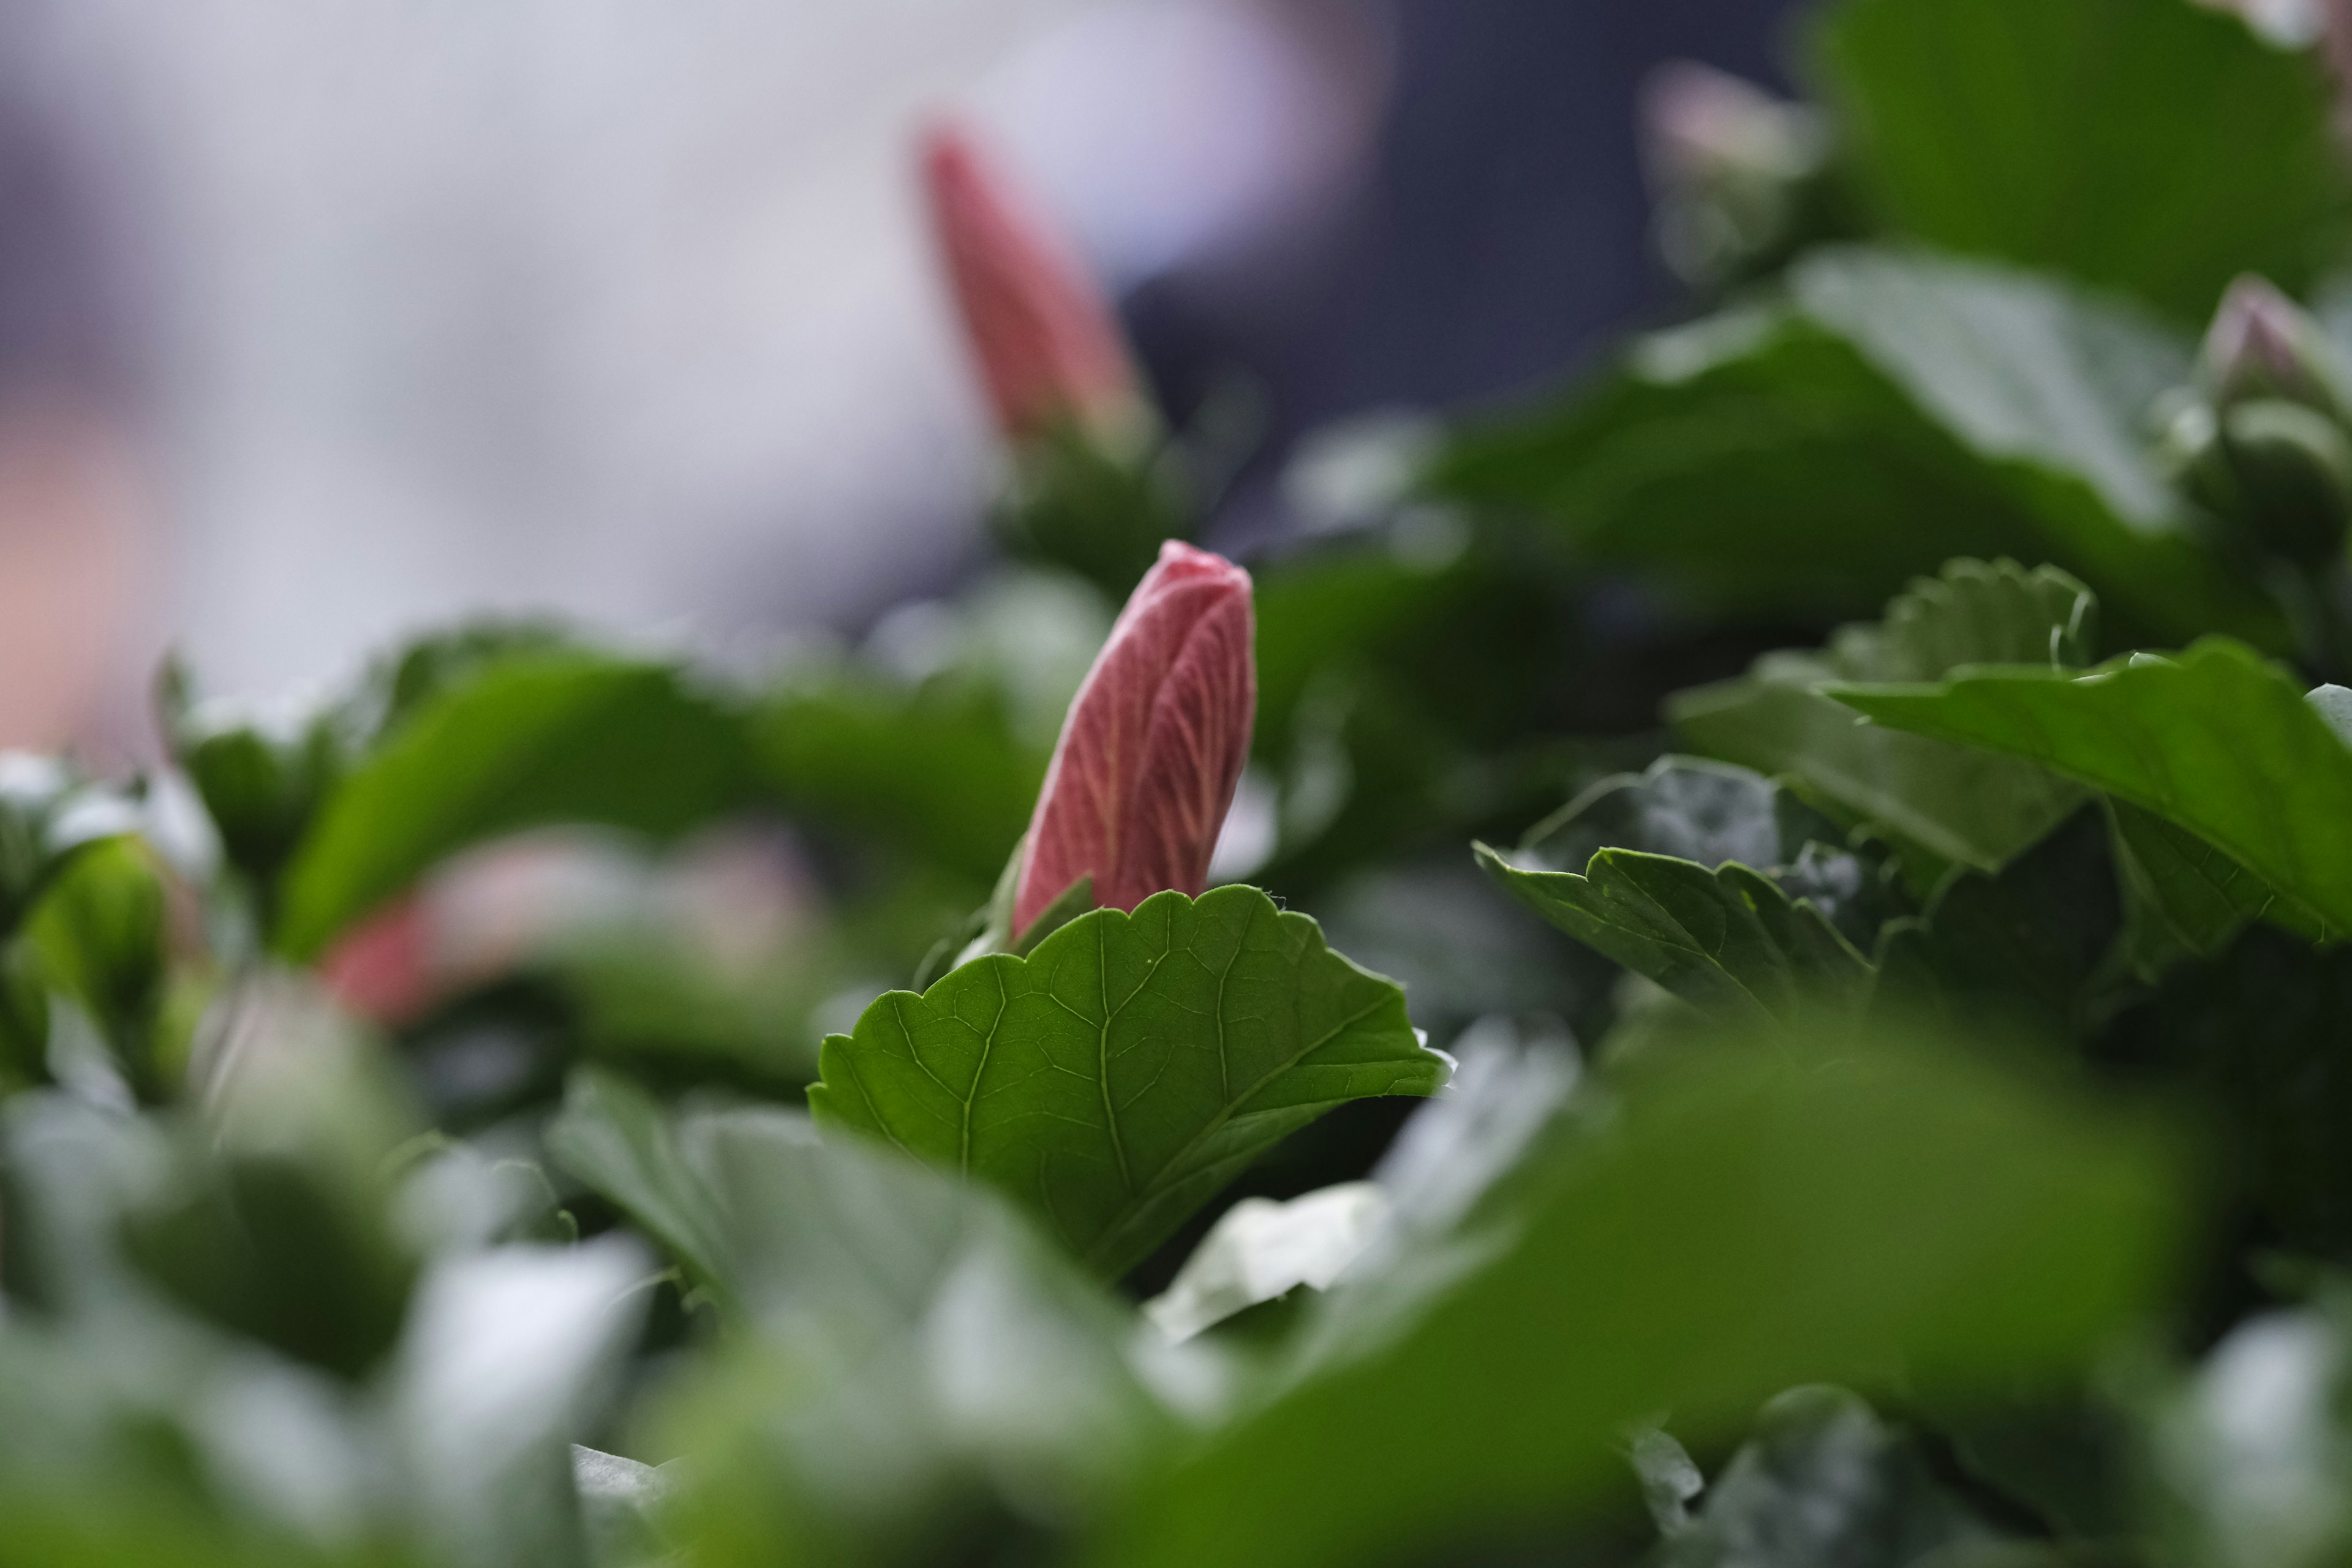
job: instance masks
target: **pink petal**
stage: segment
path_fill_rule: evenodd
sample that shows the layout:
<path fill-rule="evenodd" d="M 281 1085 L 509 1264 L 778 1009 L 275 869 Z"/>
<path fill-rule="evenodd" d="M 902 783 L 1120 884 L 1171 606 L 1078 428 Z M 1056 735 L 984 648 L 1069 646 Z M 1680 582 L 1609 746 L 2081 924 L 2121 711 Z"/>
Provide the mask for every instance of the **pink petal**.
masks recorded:
<path fill-rule="evenodd" d="M 1251 583 L 1247 573 L 1221 557 L 1172 540 L 1135 591 L 1071 707 L 1031 826 L 1027 857 L 1015 897 L 1014 931 L 1022 930 L 1081 877 L 1092 876 L 1097 905 L 1130 910 L 1154 892 L 1171 888 L 1195 897 L 1206 888 L 1209 862 L 1247 754 L 1255 700 Z"/>
<path fill-rule="evenodd" d="M 1106 299 L 1043 222 L 960 127 L 940 124 L 925 136 L 922 164 L 933 226 L 944 254 L 963 322 L 1002 433 L 1017 441 L 1034 438 L 1062 419 L 1110 427 L 1128 422 L 1141 405 L 1139 383 L 1120 329 Z"/>
<path fill-rule="evenodd" d="M 423 1013 L 438 991 L 429 957 L 430 941 L 429 921 L 424 900 L 410 893 L 380 910 L 342 936 L 320 961 L 320 973 L 329 992 L 350 1012 L 394 1026 Z"/>

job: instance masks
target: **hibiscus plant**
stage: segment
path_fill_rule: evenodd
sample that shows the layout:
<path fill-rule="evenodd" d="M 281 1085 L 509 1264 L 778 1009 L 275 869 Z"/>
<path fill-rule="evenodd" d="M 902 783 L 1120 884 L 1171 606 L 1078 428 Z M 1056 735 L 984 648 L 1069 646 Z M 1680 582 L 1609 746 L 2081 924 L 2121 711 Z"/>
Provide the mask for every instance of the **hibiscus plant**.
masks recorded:
<path fill-rule="evenodd" d="M 1827 0 L 1791 40 L 1803 102 L 1686 64 L 1653 80 L 1642 130 L 1681 310 L 1549 395 L 1471 417 L 1381 421 L 1318 437 L 1294 465 L 1295 535 L 1240 561 L 1212 551 L 1221 435 L 1164 414 L 1086 269 L 970 132 L 936 128 L 919 159 L 943 268 L 1007 455 L 991 565 L 950 599 L 899 606 L 855 646 L 803 647 L 755 676 L 549 624 L 469 624 L 413 642 L 308 711 L 258 717 L 174 664 L 157 687 L 169 765 L 121 779 L 36 756 L 0 757 L 0 1568 L 1579 1563 L 1703 1568 L 2310 1568 L 2352 1562 L 2352 163 L 2332 58 L 2352 58 L 2352 7 L 2152 0 Z"/>

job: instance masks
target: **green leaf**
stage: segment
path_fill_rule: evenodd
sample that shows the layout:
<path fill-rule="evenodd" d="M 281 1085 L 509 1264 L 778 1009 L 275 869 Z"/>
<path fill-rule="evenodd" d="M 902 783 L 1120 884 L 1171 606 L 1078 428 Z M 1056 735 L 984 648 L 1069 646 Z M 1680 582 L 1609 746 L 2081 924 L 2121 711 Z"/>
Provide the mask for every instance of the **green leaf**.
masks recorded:
<path fill-rule="evenodd" d="M 121 837 L 92 844 L 66 865 L 37 904 L 26 932 L 51 977 L 87 1010 L 141 1098 L 152 1103 L 164 1099 L 164 1065 L 158 1060 L 159 1032 L 166 977 L 165 889 L 151 853 L 136 839 Z"/>
<path fill-rule="evenodd" d="M 1100 1506 L 1169 1436 L 1169 1415 L 1128 1360 L 1136 1321 L 996 1194 L 861 1138 L 821 1138 L 804 1115 L 771 1108 L 748 1108 L 680 1117 L 674 1138 L 719 1207 L 730 1288 L 750 1329 L 689 1375 L 690 1397 L 671 1417 L 676 1449 L 694 1455 L 695 1484 L 688 1494 L 697 1561 L 722 1565 L 772 1563 L 780 1541 L 812 1561 L 873 1563 L 932 1561 L 950 1548 L 968 1554 L 1019 1520 L 1066 1524 Z"/>
<path fill-rule="evenodd" d="M 1916 255 L 1839 247 L 1814 253 L 1788 274 L 1785 297 L 1636 342 L 1616 378 L 1514 426 L 1463 437 L 1426 481 L 1438 496 L 1541 512 L 1581 557 L 1645 570 L 1701 602 L 1728 609 L 1864 615 L 1953 556 L 2050 561 L 2089 584 L 2125 627 L 2180 638 L 2218 628 L 2276 648 L 2290 642 L 2277 606 L 2193 541 L 2185 513 L 2142 449 L 2148 405 L 2190 373 L 2189 343 L 2129 310 L 2011 269 Z"/>
<path fill-rule="evenodd" d="M 2117 1015 L 2096 1041 L 2095 1057 L 2109 1067 L 2172 1085 L 2223 1129 L 2229 1185 L 2263 1216 L 2264 1229 L 2291 1249 L 2352 1264 L 2352 1142 L 2342 1132 L 2352 1114 L 2352 1068 L 2344 1047 L 2343 1020 L 2352 1015 L 2352 949 L 2316 950 L 2284 933 L 2260 926 L 2244 931 L 2215 961 L 2176 965 L 2142 1004 Z"/>
<path fill-rule="evenodd" d="M 1735 862 L 1715 869 L 1672 857 L 1614 849 L 1596 853 L 1584 874 L 1522 870 L 1483 843 L 1475 847 L 1482 866 L 1538 914 L 1563 931 L 1721 1020 L 1794 1024 L 1819 1012 L 1853 1008 L 1867 996 L 1873 967 L 1809 900 L 1793 900 L 1764 875 Z"/>
<path fill-rule="evenodd" d="M 2334 256 L 2345 232 L 2346 183 L 2328 132 L 2332 86 L 2316 50 L 2285 50 L 2257 38 L 2239 16 L 2175 0 L 1985 0 L 1958 6 L 1909 0 L 1843 0 L 1825 12 L 1814 44 L 1847 157 L 1865 196 L 1892 225 L 1944 247 L 1999 257 L 2129 291 L 2186 320 L 2202 321 L 2231 276 L 2252 269 L 2299 292 Z"/>
<path fill-rule="evenodd" d="M 725 1220 L 716 1195 L 679 1147 L 666 1111 L 651 1096 L 622 1075 L 585 1066 L 571 1074 L 562 1108 L 543 1134 L 548 1152 L 561 1167 L 619 1206 L 691 1274 L 695 1281 L 730 1307 L 735 1306 L 733 1275 L 725 1237 Z"/>
<path fill-rule="evenodd" d="M 568 1247 L 509 1246 L 456 1255 L 439 1263 L 421 1282 L 384 1385 L 407 1502 L 432 1561 L 460 1568 L 573 1568 L 583 1557 L 571 1447 L 602 1415 L 605 1393 L 638 1336 L 649 1293 L 640 1289 L 650 1259 L 631 1237 L 612 1234 Z"/>
<path fill-rule="evenodd" d="M 329 795 L 288 870 L 274 945 L 290 959 L 314 958 L 342 930 L 447 855 L 498 834 L 549 824 L 592 824 L 665 837 L 701 825 L 740 803 L 749 779 L 737 721 L 669 667 L 580 652 L 520 655 L 492 663 L 469 680 L 426 699 Z"/>
<path fill-rule="evenodd" d="M 1880 952 L 1880 997 L 1895 1005 L 1934 1006 L 1956 1028 L 1979 1027 L 1989 1019 L 2034 1031 L 2045 1039 L 2068 1040 L 2095 1020 L 2108 999 L 2109 957 L 2123 929 L 2123 913 L 2105 824 L 2096 811 L 2087 808 L 1996 873 L 1965 872 L 1944 883 L 1919 920 L 1890 923 Z"/>
<path fill-rule="evenodd" d="M 908 689 L 846 668 L 831 675 L 803 674 L 776 692 L 754 717 L 752 735 L 763 780 L 788 809 L 883 836 L 986 886 L 1024 830 L 1046 767 L 1050 749 L 1026 744 L 1014 734 L 998 697 L 963 685 Z"/>
<path fill-rule="evenodd" d="M 1822 652 L 1767 654 L 1744 678 L 1678 693 L 1667 702 L 1667 718 L 1702 752 L 1767 773 L 1790 775 L 1936 864 L 1950 862 L 1991 871 L 2044 835 L 2080 804 L 2084 794 L 2037 766 L 1855 722 L 1851 710 L 1814 689 L 1830 681 L 1921 681 L 1937 679 L 1962 664 L 2082 663 L 2074 652 L 2087 637 L 2095 603 L 2079 583 L 2053 568 L 1960 560 L 1893 600 L 1882 622 L 1843 627 Z"/>
<path fill-rule="evenodd" d="M 1666 1409 L 1695 1442 L 1717 1439 L 1769 1394 L 1808 1380 L 1885 1388 L 1898 1360 L 1913 1396 L 1958 1403 L 1992 1376 L 2046 1376 L 2074 1365 L 2149 1301 L 2175 1238 L 2177 1192 L 2163 1147 L 2084 1106 L 2036 1094 L 1957 1054 L 1926 1053 L 1890 1037 L 1831 1037 L 1808 1048 L 1702 1050 L 1633 1087 L 1618 1115 L 1550 1142 L 1517 1217 L 1475 1239 L 1467 1266 L 1425 1311 L 1310 1371 L 1284 1395 L 1234 1423 L 1141 1494 L 1086 1561 L 1147 1568 L 1203 1562 L 1294 1568 L 1398 1557 L 1560 1515 L 1616 1474 L 1625 1429 Z M 1344 1280 L 1328 1300 L 1331 1313 L 1346 1311 Z"/>
<path fill-rule="evenodd" d="M 1818 1568 L 1823 1564 L 1866 1564 L 1868 1568 L 1906 1568 L 1931 1561 L 1945 1562 L 2000 1539 L 1939 1481 L 1919 1447 L 1884 1426 L 1864 1400 L 1838 1389 L 1812 1385 L 1779 1395 L 1759 1413 L 1757 1432 L 1707 1490 L 1694 1524 L 1670 1537 L 1659 1559 L 1661 1568 Z"/>
<path fill-rule="evenodd" d="M 1603 847 L 1633 849 L 1691 860 L 1713 869 L 1735 861 L 1760 872 L 1791 900 L 1807 900 L 1857 951 L 1872 948 L 1883 921 L 1902 910 L 1883 865 L 1840 846 L 1846 837 L 1838 826 L 1782 785 L 1747 769 L 1670 754 L 1660 758 L 1641 774 L 1619 774 L 1601 781 L 1529 832 L 1514 858 L 1523 868 L 1575 871 Z"/>
<path fill-rule="evenodd" d="M 2215 956 L 2251 921 L 2269 919 L 2312 940 L 2319 940 L 2326 928 L 2221 850 L 2161 816 L 2123 801 L 2108 802 L 2118 868 L 2130 893 L 2137 956 L 2144 972 L 2153 973 L 2176 955 Z"/>
<path fill-rule="evenodd" d="M 1310 918 L 1281 911 L 1258 889 L 1234 885 L 1192 900 L 1173 891 L 1153 895 L 1132 913 L 1099 909 L 1055 931 L 1025 959 L 1000 953 L 959 967 L 923 994 L 890 992 L 866 1009 L 852 1035 L 829 1037 L 810 1103 L 821 1124 L 854 1128 L 1013 1192 L 1099 1274 L 1121 1275 L 1269 1145 L 1337 1104 L 1375 1094 L 1428 1094 L 1444 1080 L 1444 1062 L 1416 1042 L 1399 987 L 1329 952 Z"/>
<path fill-rule="evenodd" d="M 2046 669 L 1967 669 L 1937 685 L 1834 686 L 1828 693 L 1887 727 L 2021 757 L 2156 814 L 2213 845 L 2335 932 L 2352 926 L 2352 752 L 2286 671 L 2227 638 L 2208 638 L 2174 658 L 2135 654 L 2083 675 Z"/>
<path fill-rule="evenodd" d="M 1867 993 L 1872 967 L 1863 957 L 1892 909 L 1876 867 L 1833 845 L 1843 837 L 1832 823 L 1772 782 L 1742 768 L 1668 756 L 1642 774 L 1606 778 L 1535 828 L 1509 858 L 1480 844 L 1477 857 L 1487 873 L 1551 924 L 1721 1019 L 1791 1021 L 1816 1005 L 1849 1005 Z"/>

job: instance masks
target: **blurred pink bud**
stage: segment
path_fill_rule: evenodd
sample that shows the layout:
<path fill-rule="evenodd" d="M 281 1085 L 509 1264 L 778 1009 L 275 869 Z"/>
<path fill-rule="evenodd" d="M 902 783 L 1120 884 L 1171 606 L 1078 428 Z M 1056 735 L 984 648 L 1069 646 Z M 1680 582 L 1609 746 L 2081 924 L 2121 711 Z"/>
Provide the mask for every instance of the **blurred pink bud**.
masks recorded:
<path fill-rule="evenodd" d="M 2210 326 L 2202 349 L 2204 368 L 2215 403 L 2225 405 L 2254 397 L 2279 397 L 2326 412 L 2336 413 L 2338 403 L 2324 331 L 2302 308 L 2262 277 L 2245 273 L 2231 283 Z"/>
<path fill-rule="evenodd" d="M 439 985 L 430 960 L 430 921 L 425 900 L 414 894 L 403 896 L 344 934 L 320 961 L 320 974 L 331 994 L 350 1012 L 387 1026 L 396 1026 L 421 1015 L 438 994 Z"/>
<path fill-rule="evenodd" d="M 1804 106 L 1780 100 L 1746 80 L 1695 60 L 1672 60 L 1655 68 L 1642 85 L 1639 114 L 1644 163 L 1654 185 L 1667 193 L 1713 188 L 1727 181 L 1793 182 L 1811 174 L 1822 157 L 1824 138 L 1816 117 Z"/>
<path fill-rule="evenodd" d="M 1206 888 L 1209 863 L 1247 754 L 1255 702 L 1252 581 L 1244 571 L 1215 554 L 1171 540 L 1133 594 L 1070 707 L 1033 820 L 1014 903 L 1013 931 L 1020 932 L 1079 879 L 1092 876 L 1096 904 L 1130 910 L 1152 893 L 1171 888 L 1195 897 Z"/>
<path fill-rule="evenodd" d="M 942 123 L 927 132 L 921 156 L 932 225 L 945 258 L 967 335 L 1002 433 L 1017 443 L 1034 439 L 1066 419 L 1106 434 L 1132 429 L 1146 406 L 1123 334 L 1106 299 L 1056 236 L 960 127 Z"/>

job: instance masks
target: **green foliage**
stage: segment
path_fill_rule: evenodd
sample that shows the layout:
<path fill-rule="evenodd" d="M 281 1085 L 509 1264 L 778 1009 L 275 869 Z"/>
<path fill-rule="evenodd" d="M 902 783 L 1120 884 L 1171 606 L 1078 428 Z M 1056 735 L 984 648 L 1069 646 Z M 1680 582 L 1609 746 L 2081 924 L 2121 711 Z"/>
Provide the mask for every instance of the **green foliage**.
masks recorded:
<path fill-rule="evenodd" d="M 696 826 L 744 797 L 749 773 L 739 726 L 676 669 L 583 652 L 516 655 L 482 669 L 473 679 L 423 701 L 327 796 L 287 870 L 274 945 L 290 958 L 313 958 L 342 930 L 452 851 L 499 834 L 553 822 L 612 826 L 659 837 Z"/>
<path fill-rule="evenodd" d="M 2314 53 L 2276 47 L 2229 13 L 2177 0 L 1990 0 L 1960 6 L 1923 5 L 1913 0 L 1843 0 L 1825 10 L 1812 42 L 1857 184 L 1889 225 L 1936 245 L 2042 268 L 2134 294 L 2189 322 L 2203 319 L 2234 274 L 2255 270 L 2297 290 L 2314 281 L 2345 238 L 2347 180 L 2328 144 L 2330 81 Z"/>
<path fill-rule="evenodd" d="M 1874 967 L 1867 956 L 1889 907 L 1874 867 L 1836 846 L 1842 837 L 1828 821 L 1759 775 L 1711 764 L 1664 758 L 1645 774 L 1605 780 L 1534 830 L 1513 858 L 1478 845 L 1478 859 L 1492 877 L 1557 927 L 1704 1011 L 1730 1023 L 1820 1023 L 1855 1007 L 1868 995 Z"/>
<path fill-rule="evenodd" d="M 1191 900 L 1172 891 L 1153 895 L 1132 913 L 1101 909 L 1062 926 L 1024 958 L 998 953 L 959 967 L 923 994 L 888 993 L 867 1009 L 853 1034 L 828 1038 L 810 1102 L 821 1124 L 857 1130 L 1006 1189 L 1029 1205 L 1091 1268 L 1120 1276 L 1272 1142 L 1338 1105 L 1367 1095 L 1430 1093 L 1444 1081 L 1444 1064 L 1414 1040 L 1399 987 L 1329 952 L 1312 920 L 1280 911 L 1257 890 L 1235 886 Z"/>
<path fill-rule="evenodd" d="M 1206 531 L 1227 430 L 1129 452 L 1055 437 L 1019 458 L 999 535 L 1016 554 L 945 597 L 890 608 L 855 647 L 803 643 L 747 686 L 538 623 L 473 622 L 398 647 L 312 710 L 264 720 L 163 682 L 169 773 L 114 780 L 13 754 L 0 773 L 0 1564 L 437 1568 L 1559 1561 L 1591 1567 L 2324 1567 L 2352 1542 L 2345 1277 L 2352 1263 L 2352 623 L 2337 352 L 2294 305 L 2248 282 L 2199 357 L 2189 332 L 2241 268 L 2307 291 L 2344 260 L 2346 189 L 2318 58 L 2186 0 L 1832 0 L 1808 35 L 1822 101 L 1670 127 L 1706 166 L 1665 195 L 1727 243 L 1675 255 L 1723 299 L 1556 397 L 1454 430 L 1415 416 L 1318 436 L 1280 487 L 1305 526 L 1255 557 L 1261 711 L 1218 870 L 1257 881 L 1097 910 L 1090 885 L 1015 932 L 1010 876 L 1070 699 L 1160 539 Z"/>
<path fill-rule="evenodd" d="M 1637 1088 L 1613 1132 L 1554 1142 L 1542 1155 L 1538 1193 L 1423 1314 L 1304 1374 L 1284 1396 L 1241 1420 L 1143 1493 L 1095 1561 L 1318 1564 L 1439 1544 L 1482 1521 L 1528 1523 L 1592 1494 L 1625 1427 L 1667 1408 L 1693 1434 L 1724 1431 L 1758 1400 L 1793 1383 L 1831 1379 L 1876 1387 L 1899 1352 L 1916 1388 L 1957 1399 L 1999 1367 L 2061 1371 L 2158 1287 L 2174 1222 L 2161 1151 L 2137 1132 L 2039 1100 L 1976 1068 L 1885 1038 L 1841 1038 L 1842 1051 L 1724 1049 Z"/>
<path fill-rule="evenodd" d="M 1859 1560 L 1895 1567 L 1960 1558 L 2000 1539 L 1939 1480 L 1918 1448 L 1885 1426 L 1864 1401 L 1836 1389 L 1815 1386 L 1792 1390 L 1769 1403 L 1757 1417 L 1757 1431 L 1706 1493 L 1705 1506 L 1695 1521 L 1669 1537 L 1660 1562 L 1670 1568 L 1809 1568 L 1815 1564 Z"/>
<path fill-rule="evenodd" d="M 1782 296 L 1636 342 L 1616 377 L 1531 419 L 1464 436 L 1427 477 L 1434 492 L 1480 505 L 1530 510 L 1549 519 L 1580 560 L 1638 567 L 1703 604 L 1730 611 L 1863 612 L 1956 554 L 2053 563 L 2091 585 L 2126 627 L 2183 637 L 2219 628 L 2277 647 L 2285 636 L 2279 610 L 2189 535 L 2189 516 L 2142 447 L 2147 406 L 2189 372 L 2188 344 L 2134 311 L 2030 275 L 1926 256 L 1855 248 L 1811 253 L 1785 277 Z"/>
<path fill-rule="evenodd" d="M 994 521 L 997 537 L 1014 556 L 1072 571 L 1116 599 L 1123 599 L 1154 562 L 1163 540 L 1189 537 L 1193 521 L 1178 453 L 1155 442 L 1142 450 L 1113 449 L 1084 427 L 1066 424 L 1026 444 L 1021 455 L 1015 486 L 998 507 Z"/>
<path fill-rule="evenodd" d="M 2218 638 L 2201 641 L 2176 658 L 2134 654 L 2084 675 L 2047 668 L 1966 670 L 1935 685 L 1831 687 L 1835 698 L 1890 728 L 2021 757 L 2155 814 L 2217 847 L 2296 908 L 2289 920 L 2322 921 L 2330 932 L 2352 925 L 2352 820 L 2340 808 L 2352 793 L 2352 750 L 2287 672 L 2238 644 Z"/>
<path fill-rule="evenodd" d="M 1957 561 L 1893 600 L 1882 623 L 1842 627 L 1820 654 L 1792 651 L 1766 655 L 1743 679 L 1675 694 L 1666 711 L 1681 734 L 1709 754 L 1771 773 L 1792 774 L 1822 797 L 1907 847 L 1912 861 L 1928 868 L 1947 862 L 1994 871 L 2080 805 L 2081 794 L 2033 765 L 1853 722 L 1853 712 L 1816 689 L 1831 682 L 1936 680 L 1959 667 L 1977 664 L 2082 664 L 2095 608 L 2088 591 L 2052 567 L 2028 573 L 2011 562 Z"/>

